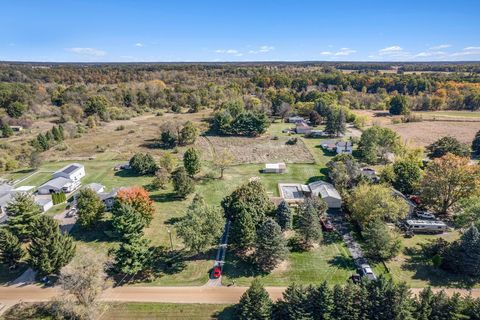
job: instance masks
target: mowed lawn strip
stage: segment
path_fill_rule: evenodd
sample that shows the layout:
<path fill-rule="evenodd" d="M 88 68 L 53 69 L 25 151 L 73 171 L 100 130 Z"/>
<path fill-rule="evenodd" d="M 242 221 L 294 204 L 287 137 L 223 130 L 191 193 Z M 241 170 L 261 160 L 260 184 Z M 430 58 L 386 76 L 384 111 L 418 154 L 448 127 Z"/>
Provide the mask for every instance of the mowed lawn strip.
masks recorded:
<path fill-rule="evenodd" d="M 223 320 L 234 319 L 234 309 L 232 305 L 214 304 L 179 304 L 157 303 L 125 303 L 121 304 L 115 304 L 109 305 L 107 311 L 103 314 L 102 319 L 106 320 L 127 319 L 225 319 Z"/>

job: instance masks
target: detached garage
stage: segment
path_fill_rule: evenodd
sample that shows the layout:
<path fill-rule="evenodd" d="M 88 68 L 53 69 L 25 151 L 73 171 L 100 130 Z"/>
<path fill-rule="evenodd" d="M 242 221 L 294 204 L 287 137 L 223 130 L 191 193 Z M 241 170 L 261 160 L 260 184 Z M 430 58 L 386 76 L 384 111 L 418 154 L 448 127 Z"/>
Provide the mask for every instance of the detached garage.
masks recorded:
<path fill-rule="evenodd" d="M 320 197 L 325 200 L 329 208 L 341 208 L 342 204 L 342 199 L 340 195 L 333 185 L 324 181 L 318 181 L 311 183 L 308 185 L 311 191 L 312 195 Z"/>

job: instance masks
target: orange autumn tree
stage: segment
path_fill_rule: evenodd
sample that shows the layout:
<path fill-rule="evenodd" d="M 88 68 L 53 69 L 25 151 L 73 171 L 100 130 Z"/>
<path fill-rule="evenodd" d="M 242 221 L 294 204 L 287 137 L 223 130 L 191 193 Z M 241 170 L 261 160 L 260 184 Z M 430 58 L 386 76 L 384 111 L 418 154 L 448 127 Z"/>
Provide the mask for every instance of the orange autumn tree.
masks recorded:
<path fill-rule="evenodd" d="M 143 188 L 138 186 L 133 186 L 135 187 L 124 188 L 119 191 L 117 195 L 117 200 L 119 204 L 127 204 L 131 206 L 140 213 L 143 218 L 145 222 L 145 226 L 148 227 L 153 218 L 155 210 L 153 203 L 147 191 Z"/>
<path fill-rule="evenodd" d="M 480 194 L 480 166 L 469 164 L 469 158 L 456 156 L 448 152 L 444 157 L 434 159 L 426 168 L 421 190 L 421 197 L 424 204 L 440 214 L 447 214 L 451 209 L 459 200 Z"/>

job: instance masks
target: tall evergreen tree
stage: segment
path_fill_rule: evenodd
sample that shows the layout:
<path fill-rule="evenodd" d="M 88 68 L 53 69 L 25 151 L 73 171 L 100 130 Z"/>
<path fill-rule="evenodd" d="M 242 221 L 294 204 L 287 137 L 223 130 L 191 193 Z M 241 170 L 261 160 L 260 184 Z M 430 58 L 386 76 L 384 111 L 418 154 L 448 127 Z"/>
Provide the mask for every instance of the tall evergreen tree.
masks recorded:
<path fill-rule="evenodd" d="M 71 261 L 75 253 L 75 246 L 72 237 L 61 233 L 57 222 L 52 218 L 48 216 L 41 216 L 33 223 L 32 232 L 31 243 L 28 249 L 29 255 L 29 263 L 32 268 L 38 271 L 40 275 L 58 274 L 61 268 Z"/>
<path fill-rule="evenodd" d="M 193 177 L 195 175 L 200 172 L 201 165 L 199 152 L 195 149 L 193 148 L 189 148 L 185 153 L 183 157 L 183 161 L 185 169 L 189 175 L 189 176 Z"/>
<path fill-rule="evenodd" d="M 0 263 L 7 265 L 11 269 L 15 269 L 19 262 L 23 257 L 25 253 L 18 238 L 10 231 L 6 228 L 0 228 Z"/>
<path fill-rule="evenodd" d="M 237 315 L 240 320 L 267 320 L 271 319 L 272 309 L 272 302 L 267 292 L 261 283 L 258 279 L 254 279 L 250 287 L 242 296 L 236 310 Z"/>
<path fill-rule="evenodd" d="M 293 216 L 292 212 L 287 202 L 283 201 L 282 201 L 275 211 L 275 217 L 277 222 L 283 230 L 287 230 L 292 228 Z"/>
<path fill-rule="evenodd" d="M 251 248 L 255 241 L 256 237 L 256 229 L 255 224 L 250 213 L 246 211 L 235 219 L 232 224 L 230 236 L 230 240 L 233 246 L 242 251 Z"/>
<path fill-rule="evenodd" d="M 346 286 L 343 287 L 339 285 L 336 285 L 333 290 L 333 297 L 335 304 L 332 314 L 332 319 L 339 320 L 355 320 L 360 319 L 360 312 L 361 310 L 360 305 L 367 302 L 361 294 L 361 291 L 359 287 L 349 282 Z"/>
<path fill-rule="evenodd" d="M 306 247 L 310 247 L 313 243 L 318 242 L 322 239 L 322 232 L 320 222 L 319 214 L 314 202 L 310 199 L 306 199 L 300 207 L 298 215 L 298 232 Z"/>
<path fill-rule="evenodd" d="M 179 197 L 184 198 L 188 196 L 190 194 L 194 192 L 195 186 L 193 180 L 189 176 L 186 171 L 184 167 L 180 167 L 173 172 L 171 177 L 173 185 L 174 190 Z"/>
<path fill-rule="evenodd" d="M 34 222 L 42 213 L 40 208 L 35 202 L 33 196 L 27 193 L 17 193 L 14 197 L 12 201 L 8 204 L 6 210 L 9 217 L 8 222 L 7 220 L 9 230 L 20 239 L 24 241 L 29 239 L 31 235 L 33 227 Z"/>
<path fill-rule="evenodd" d="M 131 205 L 127 203 L 119 203 L 115 208 L 113 212 L 113 216 L 112 223 L 114 229 L 123 241 L 130 241 L 133 239 L 140 238 L 143 234 L 143 230 L 145 226 L 145 221 L 142 217 L 141 213 L 135 208 Z"/>
<path fill-rule="evenodd" d="M 126 242 L 122 242 L 119 248 L 115 254 L 115 258 L 114 269 L 118 272 L 127 275 L 134 275 L 148 268 L 150 255 L 149 241 L 142 237 L 135 237 Z"/>
<path fill-rule="evenodd" d="M 417 298 L 414 303 L 414 313 L 415 319 L 422 320 L 430 320 L 431 318 L 434 295 L 430 287 L 425 287 L 419 294 Z"/>
<path fill-rule="evenodd" d="M 295 320 L 308 320 L 313 318 L 310 312 L 310 294 L 311 288 L 300 285 L 293 283 L 284 291 L 282 301 L 279 301 L 276 312 L 276 319 Z"/>
<path fill-rule="evenodd" d="M 400 250 L 401 244 L 400 240 L 394 235 L 392 233 L 386 224 L 381 220 L 377 218 L 366 226 L 362 232 L 362 234 L 366 241 L 363 248 L 367 256 L 375 260 L 380 261 L 385 261 L 390 259 L 394 257 L 398 254 Z"/>
<path fill-rule="evenodd" d="M 286 258 L 288 251 L 286 241 L 282 234 L 280 226 L 271 218 L 267 218 L 259 227 L 257 231 L 257 239 L 255 243 L 255 261 L 258 267 L 265 272 L 269 272 L 275 268 L 278 264 Z"/>
<path fill-rule="evenodd" d="M 310 312 L 312 315 L 314 320 L 328 320 L 332 319 L 332 314 L 334 307 L 333 292 L 328 285 L 325 280 L 321 285 L 311 291 L 310 302 Z"/>

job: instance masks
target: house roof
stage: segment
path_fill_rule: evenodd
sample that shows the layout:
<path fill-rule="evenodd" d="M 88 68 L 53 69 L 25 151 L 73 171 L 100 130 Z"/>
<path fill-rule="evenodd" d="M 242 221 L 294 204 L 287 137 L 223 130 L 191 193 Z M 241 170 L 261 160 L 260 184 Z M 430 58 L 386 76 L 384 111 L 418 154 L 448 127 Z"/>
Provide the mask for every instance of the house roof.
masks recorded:
<path fill-rule="evenodd" d="M 72 173 L 83 168 L 84 168 L 84 166 L 80 164 L 76 163 L 72 163 L 62 168 L 54 173 L 54 174 L 59 173 L 71 174 Z"/>
<path fill-rule="evenodd" d="M 43 198 L 45 197 L 39 198 L 41 197 L 36 197 L 34 201 L 35 201 L 36 204 L 43 207 L 45 205 L 53 201 L 52 200 L 51 198 Z"/>
<path fill-rule="evenodd" d="M 320 195 L 323 198 L 329 197 L 341 200 L 341 197 L 337 190 L 335 189 L 333 185 L 324 181 L 318 181 L 311 183 L 308 185 L 312 193 Z"/>
<path fill-rule="evenodd" d="M 112 198 L 116 197 L 119 191 L 123 189 L 122 187 L 120 188 L 115 188 L 111 190 L 113 191 L 107 192 L 102 192 L 98 193 L 99 196 L 102 201 L 104 201 L 110 198 Z"/>
<path fill-rule="evenodd" d="M 14 192 L 28 192 L 33 190 L 34 188 L 35 190 L 35 186 L 21 186 L 12 190 Z"/>
<path fill-rule="evenodd" d="M 297 129 L 299 127 L 306 128 L 310 128 L 310 126 L 304 122 L 300 122 L 296 123 L 296 125 Z"/>
<path fill-rule="evenodd" d="M 353 144 L 349 141 L 340 141 L 336 143 L 336 146 L 341 147 L 351 147 L 352 145 Z"/>
<path fill-rule="evenodd" d="M 70 179 L 62 177 L 59 177 L 52 179 L 40 186 L 39 189 L 47 187 L 55 189 L 60 189 L 73 182 Z"/>
<path fill-rule="evenodd" d="M 4 183 L 6 184 L 0 184 L 0 195 L 11 191 L 12 189 L 13 191 L 13 187 L 11 185 Z"/>
<path fill-rule="evenodd" d="M 101 184 L 97 183 L 90 183 L 85 186 L 85 188 L 89 188 L 95 192 L 98 193 L 105 187 Z"/>
<path fill-rule="evenodd" d="M 4 194 L 0 194 L 0 207 L 6 207 L 10 201 L 11 201 L 13 197 L 11 193 L 2 193 Z"/>

